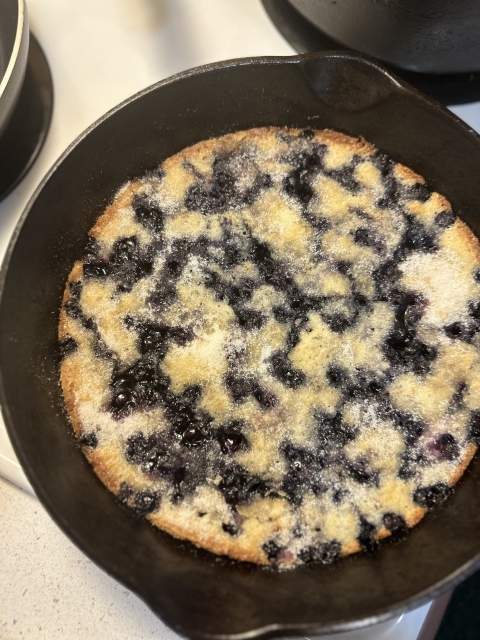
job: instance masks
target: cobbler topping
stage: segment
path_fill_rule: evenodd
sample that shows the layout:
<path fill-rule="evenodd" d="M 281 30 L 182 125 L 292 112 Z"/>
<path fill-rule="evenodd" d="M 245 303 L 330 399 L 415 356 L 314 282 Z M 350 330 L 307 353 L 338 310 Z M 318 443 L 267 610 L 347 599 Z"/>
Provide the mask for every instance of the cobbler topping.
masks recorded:
<path fill-rule="evenodd" d="M 480 256 L 477 240 L 455 216 L 445 198 L 427 188 L 423 179 L 364 142 L 334 132 L 270 128 L 242 132 L 197 145 L 165 161 L 158 170 L 125 186 L 92 230 L 82 260 L 75 265 L 66 288 L 60 325 L 62 378 L 67 404 L 80 444 L 104 482 L 126 505 L 158 526 L 216 552 L 282 567 L 311 562 L 328 563 L 355 550 L 375 551 L 380 538 L 390 535 L 401 539 L 426 511 L 445 500 L 480 441 Z"/>

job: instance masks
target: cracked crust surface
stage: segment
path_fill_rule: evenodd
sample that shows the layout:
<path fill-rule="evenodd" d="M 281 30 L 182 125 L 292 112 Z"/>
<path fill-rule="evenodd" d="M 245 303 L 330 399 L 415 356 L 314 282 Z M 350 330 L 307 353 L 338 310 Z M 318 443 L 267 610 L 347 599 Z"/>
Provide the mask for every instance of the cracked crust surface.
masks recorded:
<path fill-rule="evenodd" d="M 240 132 L 194 145 L 163 162 L 158 170 L 125 185 L 91 230 L 85 254 L 72 268 L 65 290 L 59 324 L 62 388 L 75 434 L 101 481 L 126 504 L 163 530 L 213 552 L 241 560 L 287 568 L 310 562 L 331 562 L 341 555 L 374 550 L 381 538 L 404 535 L 432 507 L 446 499 L 476 451 L 480 435 L 480 250 L 478 241 L 442 195 L 430 191 L 421 176 L 380 153 L 369 143 L 337 132 L 267 128 Z"/>

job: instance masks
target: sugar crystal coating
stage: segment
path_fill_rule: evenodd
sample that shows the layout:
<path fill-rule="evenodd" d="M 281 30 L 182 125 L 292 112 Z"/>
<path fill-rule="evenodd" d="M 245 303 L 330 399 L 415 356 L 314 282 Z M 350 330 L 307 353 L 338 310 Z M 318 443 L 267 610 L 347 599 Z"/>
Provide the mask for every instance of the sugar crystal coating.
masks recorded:
<path fill-rule="evenodd" d="M 106 486 L 137 514 L 163 529 L 219 554 L 285 569 L 303 563 L 328 563 L 356 551 L 376 552 L 382 537 L 402 538 L 428 511 L 447 500 L 480 441 L 480 252 L 477 240 L 443 197 L 427 188 L 424 179 L 364 142 L 330 131 L 273 128 L 245 131 L 200 143 L 164 161 L 157 171 L 125 185 L 92 229 L 83 258 L 72 269 L 65 291 L 59 327 L 62 384 L 69 414 L 83 451 Z"/>

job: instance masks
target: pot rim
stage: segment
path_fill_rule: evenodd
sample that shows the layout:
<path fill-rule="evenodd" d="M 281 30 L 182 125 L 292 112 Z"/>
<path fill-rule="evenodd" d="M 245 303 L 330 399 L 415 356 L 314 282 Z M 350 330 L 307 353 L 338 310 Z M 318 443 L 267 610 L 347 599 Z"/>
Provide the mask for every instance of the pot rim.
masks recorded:
<path fill-rule="evenodd" d="M 25 0 L 18 0 L 18 18 L 15 39 L 11 55 L 4 75 L 0 82 L 0 100 L 4 92 L 11 77 L 18 58 L 21 46 L 22 38 L 25 25 L 26 11 Z"/>

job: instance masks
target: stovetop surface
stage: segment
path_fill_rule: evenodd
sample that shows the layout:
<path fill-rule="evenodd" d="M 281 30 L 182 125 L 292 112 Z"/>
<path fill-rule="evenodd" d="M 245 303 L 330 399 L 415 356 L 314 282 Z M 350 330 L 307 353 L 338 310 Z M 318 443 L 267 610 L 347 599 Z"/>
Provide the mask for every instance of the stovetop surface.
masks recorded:
<path fill-rule="evenodd" d="M 294 51 L 271 23 L 259 0 L 245 0 L 227 3 L 222 0 L 114 0 L 29 0 L 28 7 L 31 27 L 46 53 L 53 76 L 55 97 L 52 124 L 44 147 L 35 164 L 21 184 L 0 204 L 0 259 L 2 259 L 19 216 L 43 176 L 56 159 L 81 132 L 112 107 L 143 88 L 184 69 L 224 59 L 268 55 L 295 55 Z M 338 635 L 334 638 L 349 640 L 415 640 L 428 610 L 427 605 L 394 621 L 363 631 Z M 0 416 L 0 474 L 27 490 L 32 491 L 16 459 Z M 480 132 L 480 102 L 451 109 L 474 128 Z"/>

